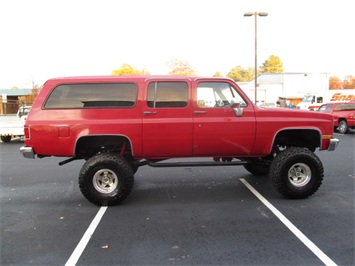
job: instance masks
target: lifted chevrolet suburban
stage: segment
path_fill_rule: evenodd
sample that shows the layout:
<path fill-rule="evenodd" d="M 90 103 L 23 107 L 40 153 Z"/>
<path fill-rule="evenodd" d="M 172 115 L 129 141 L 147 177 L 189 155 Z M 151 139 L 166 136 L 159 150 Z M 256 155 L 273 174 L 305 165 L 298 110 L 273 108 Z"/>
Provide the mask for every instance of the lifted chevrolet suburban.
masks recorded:
<path fill-rule="evenodd" d="M 140 166 L 147 165 L 154 167 L 205 166 L 213 166 L 240 165 L 254 175 L 269 175 L 276 190 L 285 197 L 294 199 L 307 198 L 318 190 L 323 180 L 323 165 L 315 153 L 316 149 L 333 151 L 339 142 L 333 136 L 333 120 L 331 115 L 322 113 L 278 108 L 264 108 L 255 106 L 233 80 L 223 78 L 164 76 L 93 76 L 83 77 L 53 78 L 47 81 L 33 105 L 25 124 L 25 146 L 20 149 L 25 158 L 42 158 L 50 156 L 68 157 L 59 164 L 64 164 L 74 160 L 85 160 L 78 177 L 81 193 L 91 202 L 98 205 L 117 205 L 129 195 L 133 187 L 135 173 Z M 212 158 L 198 162 L 185 159 L 192 158 Z M 179 159 L 172 162 L 167 160 L 172 158 Z"/>

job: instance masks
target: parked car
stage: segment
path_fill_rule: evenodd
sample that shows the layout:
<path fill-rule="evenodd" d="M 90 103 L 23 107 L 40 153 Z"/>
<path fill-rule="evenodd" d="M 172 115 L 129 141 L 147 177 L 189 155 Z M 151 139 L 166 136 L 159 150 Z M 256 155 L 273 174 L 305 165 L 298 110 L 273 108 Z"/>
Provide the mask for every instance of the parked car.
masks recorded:
<path fill-rule="evenodd" d="M 351 129 L 355 129 L 355 101 L 354 104 L 351 100 L 351 102 L 345 103 L 331 103 L 323 104 L 318 110 L 319 112 L 323 112 L 332 114 L 333 115 L 334 125 L 334 129 L 339 131 L 339 133 L 344 134 L 348 133 L 350 128 Z"/>
<path fill-rule="evenodd" d="M 1 116 L 0 119 L 0 138 L 2 142 L 10 142 L 14 137 L 18 137 L 23 138 L 24 136 L 24 124 L 27 118 L 29 111 L 30 113 L 31 106 L 21 106 L 18 111 L 16 115 L 11 115 Z"/>
<path fill-rule="evenodd" d="M 21 118 L 26 118 L 29 113 L 31 109 L 31 106 L 21 106 L 18 111 L 17 114 L 18 117 Z"/>

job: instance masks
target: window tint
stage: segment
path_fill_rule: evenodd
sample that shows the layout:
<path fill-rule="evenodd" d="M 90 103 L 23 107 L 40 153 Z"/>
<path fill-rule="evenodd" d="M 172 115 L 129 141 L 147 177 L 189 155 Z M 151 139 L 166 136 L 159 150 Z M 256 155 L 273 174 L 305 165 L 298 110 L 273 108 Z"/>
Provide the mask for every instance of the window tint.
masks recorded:
<path fill-rule="evenodd" d="M 188 87 L 187 83 L 183 82 L 151 82 L 148 87 L 147 106 L 151 108 L 182 108 L 187 106 L 188 100 Z"/>
<path fill-rule="evenodd" d="M 349 103 L 346 103 L 342 104 L 337 104 L 334 110 L 336 111 L 351 110 L 355 110 L 355 104 Z"/>
<path fill-rule="evenodd" d="M 239 102 L 241 106 L 246 106 L 246 103 L 242 97 L 238 93 L 229 83 L 221 82 L 202 82 L 198 84 L 197 93 L 197 103 L 198 107 L 207 108 L 214 108 L 212 107 L 219 108 L 229 106 L 231 105 L 231 101 L 233 98 L 235 102 Z"/>
<path fill-rule="evenodd" d="M 132 83 L 105 83 L 93 84 L 70 84 L 60 85 L 55 88 L 50 95 L 44 106 L 47 109 L 56 108 L 112 108 L 110 107 L 123 108 L 132 107 L 135 105 L 137 96 L 137 85 Z"/>
<path fill-rule="evenodd" d="M 332 105 L 330 104 L 326 105 L 325 113 L 326 112 L 330 113 L 332 109 Z"/>

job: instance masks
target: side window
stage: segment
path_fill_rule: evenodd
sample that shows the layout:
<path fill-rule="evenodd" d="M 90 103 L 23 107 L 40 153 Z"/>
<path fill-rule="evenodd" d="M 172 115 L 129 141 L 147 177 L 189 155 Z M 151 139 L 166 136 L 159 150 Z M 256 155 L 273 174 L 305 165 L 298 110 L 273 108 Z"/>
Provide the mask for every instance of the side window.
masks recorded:
<path fill-rule="evenodd" d="M 239 95 L 237 91 L 228 83 L 222 82 L 202 82 L 198 84 L 197 93 L 197 103 L 198 107 L 205 108 L 216 108 L 227 107 L 231 105 L 231 100 L 234 99 L 234 101 L 239 102 L 241 107 L 247 105 L 243 98 Z"/>
<path fill-rule="evenodd" d="M 332 109 L 332 105 L 330 104 L 326 105 L 325 113 L 326 112 L 330 113 Z"/>
<path fill-rule="evenodd" d="M 80 108 L 122 108 L 133 107 L 136 103 L 137 93 L 138 89 L 136 84 L 132 83 L 99 83 L 97 84 L 90 83 L 86 84 L 70 84 L 60 85 L 55 88 L 50 95 L 47 100 L 44 107 L 46 109 Z"/>
<path fill-rule="evenodd" d="M 350 110 L 355 110 L 355 104 L 349 103 L 343 103 L 345 104 L 340 104 L 336 106 L 335 110 L 339 111 Z"/>
<path fill-rule="evenodd" d="M 336 104 L 334 110 L 335 111 L 340 111 L 342 109 L 341 105 L 343 104 Z"/>
<path fill-rule="evenodd" d="M 182 108 L 187 106 L 188 102 L 188 87 L 187 83 L 183 82 L 151 82 L 148 87 L 147 106 L 151 108 Z"/>

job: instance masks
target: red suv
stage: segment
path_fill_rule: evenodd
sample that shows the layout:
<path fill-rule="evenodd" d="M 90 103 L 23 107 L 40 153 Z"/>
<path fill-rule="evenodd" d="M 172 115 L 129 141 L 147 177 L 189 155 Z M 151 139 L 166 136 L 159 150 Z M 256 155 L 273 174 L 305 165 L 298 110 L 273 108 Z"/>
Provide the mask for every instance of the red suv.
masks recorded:
<path fill-rule="evenodd" d="M 23 155 L 28 158 L 55 156 L 68 158 L 63 161 L 61 165 L 74 160 L 85 160 L 79 175 L 79 185 L 82 193 L 90 201 L 98 205 L 116 205 L 126 198 L 133 188 L 134 174 L 141 165 L 148 165 L 153 167 L 210 166 L 242 165 L 254 175 L 265 175 L 269 174 L 276 189 L 286 198 L 305 198 L 313 194 L 320 186 L 324 176 L 322 163 L 314 153 L 317 148 L 321 150 L 334 150 L 339 141 L 332 137 L 333 127 L 332 115 L 322 113 L 276 108 L 256 107 L 234 81 L 225 78 L 164 76 L 117 76 L 97 77 L 82 77 L 58 78 L 47 81 L 33 105 L 25 124 L 25 146 L 20 149 Z M 202 160 L 186 161 L 181 158 L 210 157 L 210 161 Z M 165 160 L 177 158 L 174 162 Z"/>
<path fill-rule="evenodd" d="M 349 102 L 347 103 L 328 103 L 321 106 L 318 110 L 318 111 L 322 112 L 329 113 L 333 116 L 334 124 L 334 129 L 338 129 L 339 133 L 344 134 L 348 133 L 350 129 L 355 129 L 355 102 Z"/>

